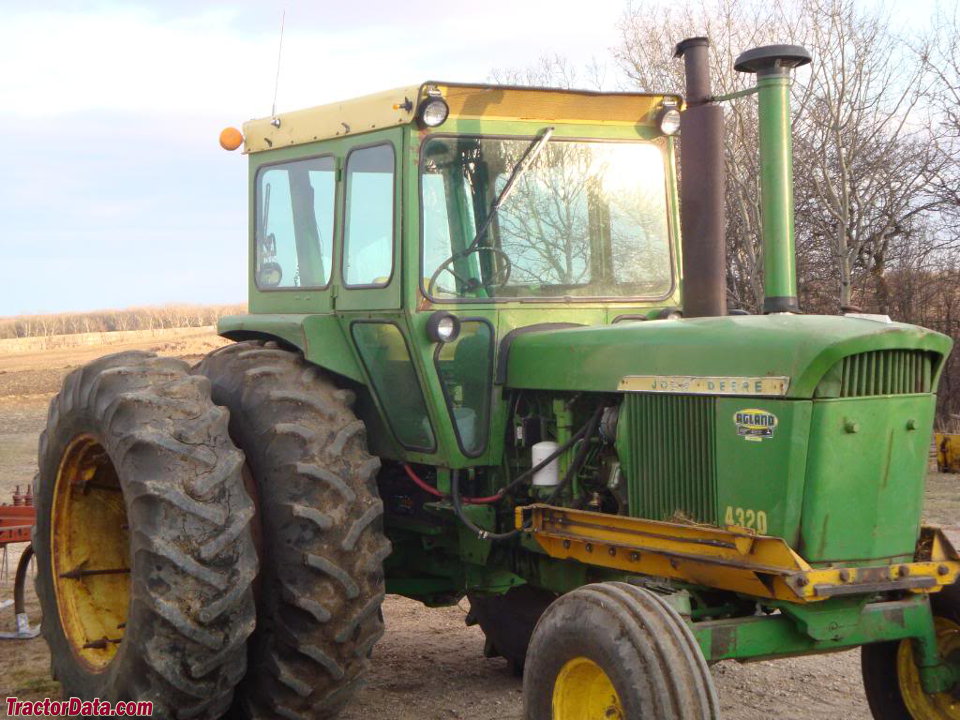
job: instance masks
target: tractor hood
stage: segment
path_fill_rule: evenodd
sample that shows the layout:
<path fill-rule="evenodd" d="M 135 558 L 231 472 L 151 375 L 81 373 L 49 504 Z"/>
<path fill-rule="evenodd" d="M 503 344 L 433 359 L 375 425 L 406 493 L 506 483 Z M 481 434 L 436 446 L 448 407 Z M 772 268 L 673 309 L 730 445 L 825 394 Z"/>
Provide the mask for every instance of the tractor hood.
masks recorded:
<path fill-rule="evenodd" d="M 739 316 L 635 322 L 607 326 L 557 329 L 523 334 L 514 339 L 503 362 L 507 363 L 506 384 L 514 388 L 614 392 L 623 389 L 642 390 L 642 382 L 652 382 L 654 377 L 681 384 L 687 378 L 709 378 L 711 382 L 734 378 L 740 379 L 787 378 L 786 386 L 774 394 L 797 398 L 812 398 L 823 377 L 847 356 L 881 350 L 913 350 L 934 353 L 930 387 L 934 392 L 941 367 L 953 343 L 949 337 L 917 326 L 852 316 L 781 315 Z M 627 378 L 639 378 L 632 386 L 620 385 Z M 759 392 L 745 392 L 741 394 L 767 394 Z"/>

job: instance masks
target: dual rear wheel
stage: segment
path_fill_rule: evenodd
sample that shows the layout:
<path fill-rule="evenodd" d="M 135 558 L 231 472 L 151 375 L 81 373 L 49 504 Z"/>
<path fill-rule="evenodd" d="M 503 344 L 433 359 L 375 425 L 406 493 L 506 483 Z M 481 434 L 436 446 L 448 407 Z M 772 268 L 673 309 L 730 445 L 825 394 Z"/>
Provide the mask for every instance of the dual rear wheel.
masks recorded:
<path fill-rule="evenodd" d="M 38 563 L 37 588 L 44 614 L 43 633 L 51 649 L 52 671 L 66 697 L 112 701 L 152 701 L 155 718 L 217 718 L 226 715 L 254 718 L 328 718 L 336 715 L 360 684 L 374 643 L 382 635 L 383 561 L 390 550 L 381 525 L 382 508 L 374 481 L 380 462 L 366 453 L 364 425 L 351 412 L 352 393 L 338 388 L 298 356 L 272 344 L 240 343 L 209 355 L 193 373 L 184 362 L 137 352 L 108 356 L 70 374 L 50 407 L 47 428 L 41 438 L 36 494 L 37 520 L 33 541 Z"/>
<path fill-rule="evenodd" d="M 32 542 L 38 563 L 37 590 L 43 611 L 42 632 L 51 650 L 52 675 L 60 681 L 65 696 L 110 701 L 152 701 L 157 718 L 217 718 L 229 709 L 234 687 L 246 670 L 246 641 L 254 627 L 254 600 L 251 588 L 257 564 L 248 528 L 254 509 L 241 480 L 242 456 L 227 433 L 228 412 L 210 402 L 208 380 L 191 374 L 182 361 L 140 353 L 125 353 L 106 357 L 71 373 L 49 407 L 48 425 L 40 440 L 36 489 L 37 519 Z"/>
<path fill-rule="evenodd" d="M 367 453 L 364 424 L 352 413 L 353 392 L 337 388 L 315 367 L 273 343 L 239 343 L 209 354 L 194 371 L 210 379 L 213 402 L 230 410 L 230 436 L 246 457 L 250 491 L 257 504 L 261 559 L 256 629 L 249 643 L 249 672 L 238 690 L 238 709 L 249 718 L 323 718 L 335 716 L 360 686 L 373 646 L 383 633 L 381 606 L 384 596 L 383 562 L 391 550 L 382 530 L 383 507 L 375 484 L 380 461 Z"/>

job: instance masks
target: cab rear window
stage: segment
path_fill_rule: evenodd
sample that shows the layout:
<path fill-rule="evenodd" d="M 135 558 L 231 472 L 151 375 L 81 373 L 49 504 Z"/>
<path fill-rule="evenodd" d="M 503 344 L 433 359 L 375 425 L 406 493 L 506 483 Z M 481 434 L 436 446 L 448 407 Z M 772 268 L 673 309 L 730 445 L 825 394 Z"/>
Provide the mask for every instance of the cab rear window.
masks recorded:
<path fill-rule="evenodd" d="M 297 288 L 320 288 L 329 284 L 332 265 L 336 179 L 335 160 L 331 155 L 264 167 L 257 173 L 256 192 L 255 279 L 257 287 L 263 290 Z"/>

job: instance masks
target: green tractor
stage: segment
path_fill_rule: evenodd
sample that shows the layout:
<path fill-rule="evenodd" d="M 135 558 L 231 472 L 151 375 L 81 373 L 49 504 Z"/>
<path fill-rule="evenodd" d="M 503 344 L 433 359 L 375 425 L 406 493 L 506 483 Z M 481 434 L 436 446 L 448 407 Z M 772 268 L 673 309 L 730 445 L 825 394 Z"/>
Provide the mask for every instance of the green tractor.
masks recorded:
<path fill-rule="evenodd" d="M 952 344 L 946 336 L 876 316 L 800 315 L 794 267 L 789 91 L 792 69 L 811 60 L 799 46 L 768 46 L 743 53 L 735 67 L 757 75 L 766 298 L 761 316 L 727 310 L 724 289 L 722 111 L 709 86 L 706 38 L 691 38 L 676 48 L 688 71 L 686 95 L 590 92 L 434 82 L 255 121 L 221 135 L 223 146 L 249 154 L 249 315 L 224 318 L 218 332 L 235 342 L 190 368 L 180 361 L 135 352 L 106 357 L 71 374 L 54 402 L 41 444 L 35 541 L 45 634 L 65 696 L 152 700 L 158 717 L 328 718 L 349 704 L 383 630 L 382 601 L 391 592 L 437 607 L 468 598 L 490 655 L 502 655 L 523 678 L 524 713 L 529 720 L 658 719 L 703 720 L 720 716 L 709 664 L 862 648 L 864 684 L 874 718 L 960 718 L 960 537 L 920 522 L 938 379 Z M 679 192 L 674 152 L 679 128 L 683 185 Z"/>

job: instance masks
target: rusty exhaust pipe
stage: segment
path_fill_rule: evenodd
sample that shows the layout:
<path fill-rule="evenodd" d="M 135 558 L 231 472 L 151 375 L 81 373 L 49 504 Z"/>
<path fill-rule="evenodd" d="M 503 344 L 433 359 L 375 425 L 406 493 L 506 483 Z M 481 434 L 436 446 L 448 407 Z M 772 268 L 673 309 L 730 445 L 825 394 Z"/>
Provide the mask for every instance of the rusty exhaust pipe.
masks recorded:
<path fill-rule="evenodd" d="M 680 156 L 681 183 L 680 187 L 683 283 L 683 313 L 685 317 L 723 316 L 727 314 L 725 224 L 725 208 L 724 121 L 722 108 L 713 103 L 708 58 L 709 39 L 704 36 L 684 39 L 676 46 L 675 57 L 684 59 L 686 84 L 684 110 L 681 114 L 680 135 L 681 139 Z"/>

